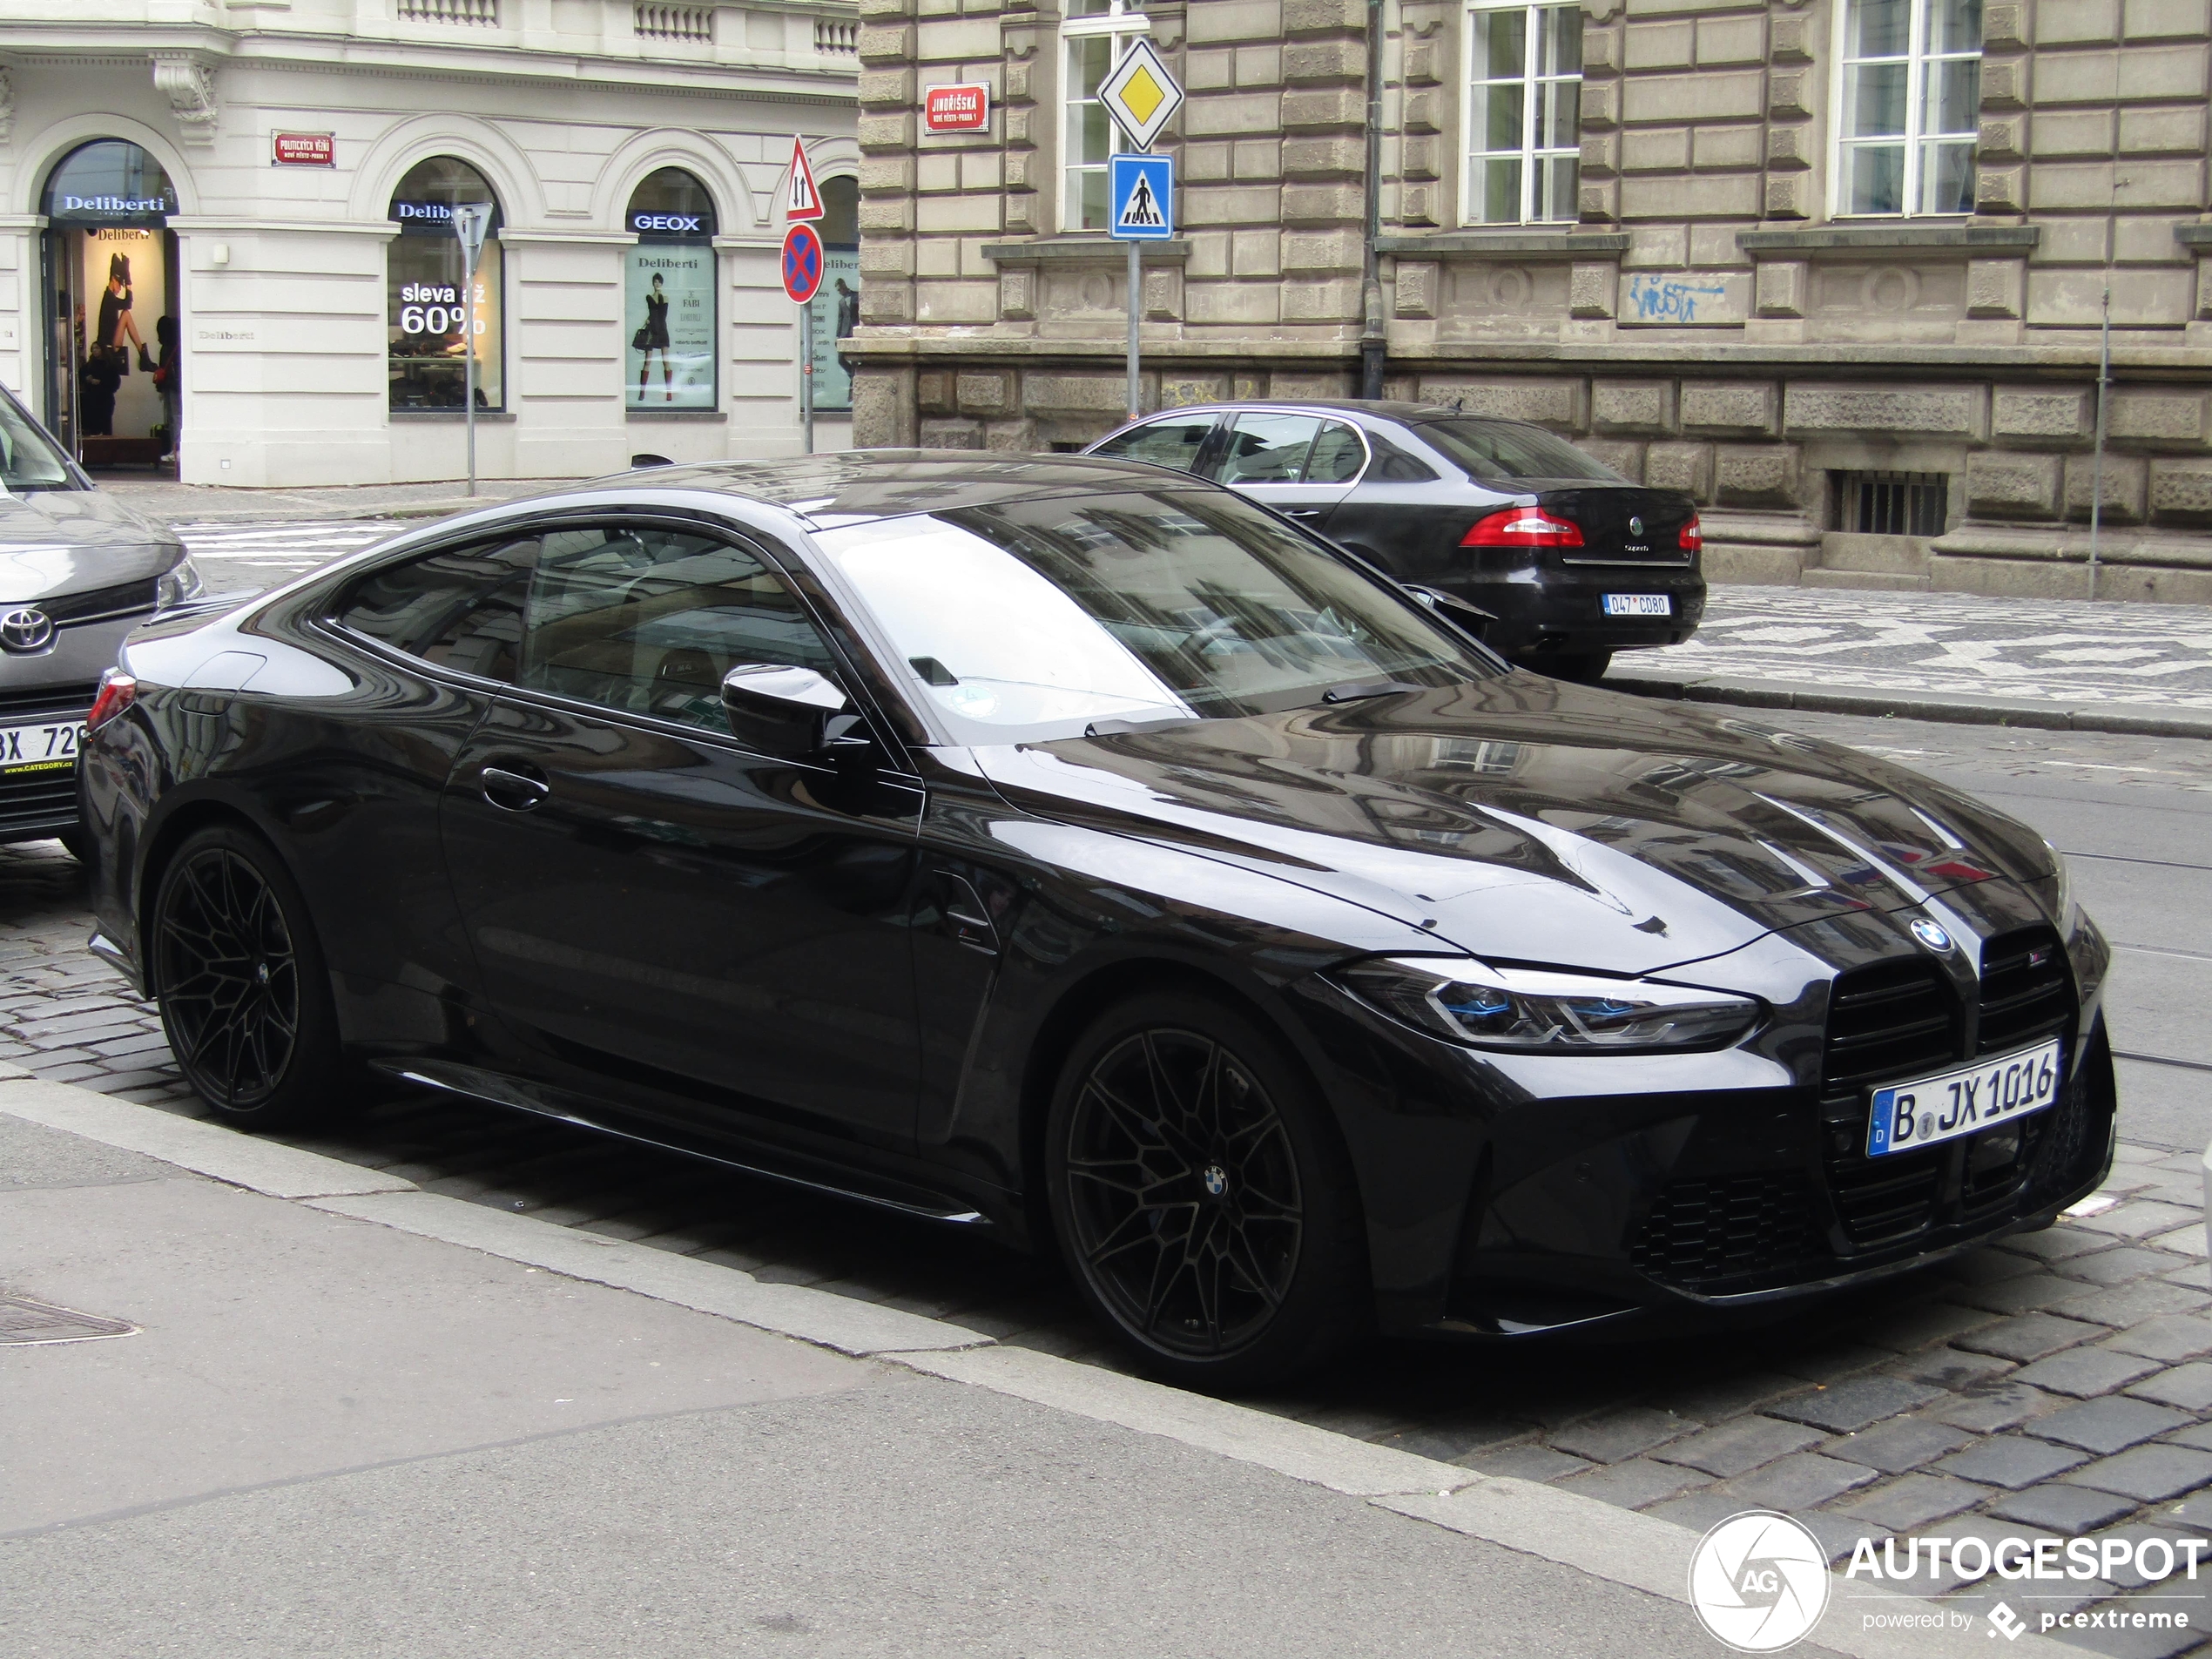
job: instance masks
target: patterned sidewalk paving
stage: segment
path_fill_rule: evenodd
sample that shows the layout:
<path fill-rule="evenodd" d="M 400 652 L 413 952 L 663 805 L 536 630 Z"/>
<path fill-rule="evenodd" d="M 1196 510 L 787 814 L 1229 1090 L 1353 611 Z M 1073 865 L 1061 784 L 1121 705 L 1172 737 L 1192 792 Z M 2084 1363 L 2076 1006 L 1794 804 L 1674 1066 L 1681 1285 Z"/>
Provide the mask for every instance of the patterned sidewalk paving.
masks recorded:
<path fill-rule="evenodd" d="M 1972 695 L 2074 704 L 2114 703 L 2212 711 L 2212 610 L 2189 606 L 2007 599 L 1965 595 L 1716 585 L 1700 631 L 1683 646 L 1621 653 L 1614 673 L 1685 679 L 1719 675 L 1837 688 Z"/>

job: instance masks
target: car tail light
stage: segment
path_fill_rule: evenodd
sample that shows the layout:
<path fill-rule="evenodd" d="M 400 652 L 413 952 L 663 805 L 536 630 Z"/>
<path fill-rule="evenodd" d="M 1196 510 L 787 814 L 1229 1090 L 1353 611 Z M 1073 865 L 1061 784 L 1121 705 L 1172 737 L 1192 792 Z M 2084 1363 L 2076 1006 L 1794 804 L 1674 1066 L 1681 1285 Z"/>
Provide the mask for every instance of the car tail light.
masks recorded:
<path fill-rule="evenodd" d="M 135 700 L 137 684 L 135 678 L 112 668 L 104 672 L 86 723 L 88 731 L 98 728 L 128 708 Z"/>
<path fill-rule="evenodd" d="M 1474 523 L 1461 539 L 1461 547 L 1581 547 L 1585 543 L 1578 524 L 1552 516 L 1535 507 L 1516 507 L 1493 513 Z"/>
<path fill-rule="evenodd" d="M 1699 517 L 1694 514 L 1680 530 L 1678 543 L 1682 550 L 1693 555 L 1702 551 L 1702 529 Z"/>

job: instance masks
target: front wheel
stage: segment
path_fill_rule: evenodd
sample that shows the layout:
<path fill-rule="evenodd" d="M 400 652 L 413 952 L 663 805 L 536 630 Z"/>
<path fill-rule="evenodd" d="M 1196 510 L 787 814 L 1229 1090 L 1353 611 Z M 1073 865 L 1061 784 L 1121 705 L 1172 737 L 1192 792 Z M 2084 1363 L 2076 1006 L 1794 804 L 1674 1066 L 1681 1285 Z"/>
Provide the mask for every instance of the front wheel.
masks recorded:
<path fill-rule="evenodd" d="M 1182 1385 L 1217 1390 L 1273 1383 L 1322 1363 L 1363 1325 L 1371 1307 L 1359 1203 L 1346 1153 L 1310 1082 L 1278 1042 L 1238 1011 L 1200 997 L 1154 995 L 1134 999 L 1101 1017 L 1076 1045 L 1061 1073 L 1048 1121 L 1045 1175 L 1057 1240 L 1084 1299 L 1149 1372 Z"/>
<path fill-rule="evenodd" d="M 300 892 L 272 847 L 241 827 L 219 826 L 199 831 L 184 843 L 164 872 L 152 910 L 150 951 L 153 986 L 165 1035 L 186 1079 L 221 1118 L 253 1129 L 293 1125 L 322 1116 L 340 1103 L 343 1073 L 334 1010 L 324 963 Z"/>

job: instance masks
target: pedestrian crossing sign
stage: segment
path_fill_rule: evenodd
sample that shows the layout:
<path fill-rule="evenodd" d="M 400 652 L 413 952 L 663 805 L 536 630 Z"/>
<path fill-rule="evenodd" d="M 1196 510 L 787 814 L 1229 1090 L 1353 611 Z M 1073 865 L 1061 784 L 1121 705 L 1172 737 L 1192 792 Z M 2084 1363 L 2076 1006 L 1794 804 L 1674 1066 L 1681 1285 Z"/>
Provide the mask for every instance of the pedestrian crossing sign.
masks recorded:
<path fill-rule="evenodd" d="M 1169 155 L 1118 154 L 1109 158 L 1109 234 L 1117 239 L 1169 239 L 1174 236 L 1172 158 Z"/>

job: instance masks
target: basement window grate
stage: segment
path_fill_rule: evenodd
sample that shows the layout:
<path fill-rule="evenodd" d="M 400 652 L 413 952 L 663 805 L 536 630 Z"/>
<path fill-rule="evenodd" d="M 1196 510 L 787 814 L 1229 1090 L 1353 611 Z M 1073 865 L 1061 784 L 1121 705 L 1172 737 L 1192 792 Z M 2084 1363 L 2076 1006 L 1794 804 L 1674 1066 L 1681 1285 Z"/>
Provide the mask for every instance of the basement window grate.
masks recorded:
<path fill-rule="evenodd" d="M 1934 537 L 1943 534 L 1946 524 L 1950 480 L 1948 475 L 1839 470 L 1831 474 L 1832 529 L 1849 533 Z"/>

